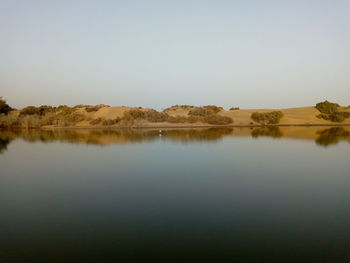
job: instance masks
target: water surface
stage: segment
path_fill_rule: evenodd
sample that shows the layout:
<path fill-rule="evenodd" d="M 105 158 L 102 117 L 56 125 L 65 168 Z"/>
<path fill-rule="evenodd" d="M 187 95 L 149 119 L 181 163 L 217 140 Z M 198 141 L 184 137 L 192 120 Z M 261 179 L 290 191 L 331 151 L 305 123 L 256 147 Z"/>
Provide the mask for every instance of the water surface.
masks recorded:
<path fill-rule="evenodd" d="M 110 130 L 0 131 L 0 262 L 55 262 L 270 262 L 350 262 L 350 143 L 350 129 L 345 127 L 301 127 L 297 128 L 284 128 L 161 130 Z"/>

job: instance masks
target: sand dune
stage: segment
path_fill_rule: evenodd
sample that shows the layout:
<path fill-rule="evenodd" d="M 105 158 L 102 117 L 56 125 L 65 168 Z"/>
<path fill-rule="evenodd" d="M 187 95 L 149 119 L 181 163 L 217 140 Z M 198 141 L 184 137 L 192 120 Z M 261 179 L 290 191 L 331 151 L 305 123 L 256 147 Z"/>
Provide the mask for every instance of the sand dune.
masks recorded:
<path fill-rule="evenodd" d="M 251 109 L 229 110 L 223 110 L 218 113 L 220 115 L 231 117 L 234 122 L 231 126 L 249 126 L 260 125 L 251 119 L 251 115 L 254 111 L 259 113 L 268 112 L 275 110 L 281 111 L 284 115 L 279 125 L 350 125 L 350 118 L 341 123 L 336 123 L 315 117 L 320 113 L 315 107 L 300 107 L 298 108 L 276 109 Z M 124 112 L 134 108 L 126 107 L 106 107 L 108 106 L 100 108 L 97 112 L 86 112 L 84 108 L 80 108 L 79 111 L 86 116 L 88 120 L 100 118 L 108 120 L 123 117 Z M 205 126 L 211 126 L 206 123 L 169 123 L 165 122 L 157 123 L 152 123 L 142 120 L 144 121 L 139 121 L 132 126 L 137 127 L 182 127 Z M 170 116 L 187 116 L 191 108 L 178 107 L 173 107 L 165 112 Z M 87 121 L 83 121 L 77 124 L 77 126 L 82 127 L 97 127 L 100 125 L 92 125 Z M 341 110 L 350 112 L 350 108 L 342 108 Z M 148 110 L 143 108 L 142 110 Z"/>

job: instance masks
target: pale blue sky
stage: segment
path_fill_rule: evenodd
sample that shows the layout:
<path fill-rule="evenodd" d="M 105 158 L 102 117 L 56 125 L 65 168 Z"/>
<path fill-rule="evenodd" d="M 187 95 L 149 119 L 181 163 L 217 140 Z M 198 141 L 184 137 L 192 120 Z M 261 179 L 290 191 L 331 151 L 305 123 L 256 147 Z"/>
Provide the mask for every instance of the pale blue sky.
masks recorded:
<path fill-rule="evenodd" d="M 350 105 L 350 1 L 346 0 L 276 0 L 256 1 L 192 0 L 127 0 L 121 1 L 55 0 L 0 0 L 0 95 L 6 98 L 10 104 L 16 107 L 46 104 L 103 104 L 153 107 L 159 109 L 175 104 L 238 106 L 242 108 L 273 108 L 312 105 L 321 100 L 328 99 L 346 105 Z"/>

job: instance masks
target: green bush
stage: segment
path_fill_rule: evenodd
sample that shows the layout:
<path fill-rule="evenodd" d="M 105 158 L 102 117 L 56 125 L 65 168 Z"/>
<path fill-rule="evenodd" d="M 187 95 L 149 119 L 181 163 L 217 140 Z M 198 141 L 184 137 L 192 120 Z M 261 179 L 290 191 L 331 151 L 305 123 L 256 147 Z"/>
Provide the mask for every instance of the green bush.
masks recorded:
<path fill-rule="evenodd" d="M 338 111 L 339 104 L 330 102 L 326 100 L 327 101 L 321 102 L 316 104 L 316 108 L 322 113 L 327 114 L 331 114 Z"/>
<path fill-rule="evenodd" d="M 231 111 L 236 110 L 240 110 L 240 108 L 238 107 L 233 107 L 229 109 Z"/>
<path fill-rule="evenodd" d="M 328 120 L 334 122 L 343 122 L 345 119 L 350 118 L 350 112 L 342 112 L 338 111 L 339 105 L 335 103 L 331 103 L 331 102 L 326 101 L 324 102 L 323 102 L 316 104 L 316 108 L 322 113 L 315 116 L 318 118 Z"/>
<path fill-rule="evenodd" d="M 0 98 L 0 114 L 8 114 L 9 112 L 13 110 L 1 96 Z"/>
<path fill-rule="evenodd" d="M 342 122 L 346 119 L 350 117 L 350 112 L 336 112 L 334 113 L 329 115 L 329 120 L 331 120 L 333 122 Z"/>
<path fill-rule="evenodd" d="M 251 117 L 254 121 L 264 125 L 267 124 L 278 124 L 283 117 L 283 113 L 280 111 L 271 111 L 273 112 L 262 113 L 256 112 L 252 113 Z"/>

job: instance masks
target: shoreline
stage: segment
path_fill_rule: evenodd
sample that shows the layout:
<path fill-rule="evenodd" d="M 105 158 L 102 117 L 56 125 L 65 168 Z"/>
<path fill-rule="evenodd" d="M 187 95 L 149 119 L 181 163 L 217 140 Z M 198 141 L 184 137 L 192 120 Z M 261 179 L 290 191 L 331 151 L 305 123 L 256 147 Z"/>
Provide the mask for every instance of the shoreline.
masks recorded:
<path fill-rule="evenodd" d="M 266 128 L 275 127 L 349 127 L 350 124 L 340 124 L 334 123 L 336 124 L 285 124 L 263 125 L 184 125 L 168 126 L 164 125 L 146 126 L 69 126 L 65 127 L 61 126 L 54 126 L 32 127 L 8 127 L 0 128 L 0 130 L 20 130 L 24 129 L 35 130 L 109 130 L 140 129 L 197 129 L 206 128 L 204 129 L 213 128 L 257 128 L 268 127 Z"/>

